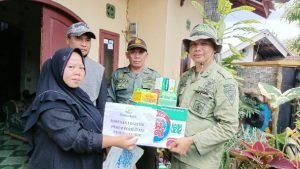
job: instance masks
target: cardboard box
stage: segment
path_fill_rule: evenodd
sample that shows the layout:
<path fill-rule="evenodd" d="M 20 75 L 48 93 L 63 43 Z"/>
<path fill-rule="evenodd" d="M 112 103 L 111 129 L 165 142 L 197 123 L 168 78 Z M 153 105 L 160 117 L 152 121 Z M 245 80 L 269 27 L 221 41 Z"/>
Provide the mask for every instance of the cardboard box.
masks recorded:
<path fill-rule="evenodd" d="M 157 100 L 158 96 L 157 93 L 151 92 L 150 90 L 140 89 L 138 88 L 134 90 L 132 97 L 132 101 L 137 102 L 149 104 L 157 104 Z"/>
<path fill-rule="evenodd" d="M 140 145 L 156 147 L 165 148 L 176 138 L 183 137 L 185 132 L 188 110 L 183 108 L 146 104 L 139 103 L 135 103 L 135 105 L 131 105 L 115 103 L 111 103 L 107 102 L 106 105 L 104 117 L 103 134 L 108 135 L 113 135 L 130 134 L 135 135 L 138 139 L 137 145 Z"/>
<path fill-rule="evenodd" d="M 157 104 L 159 105 L 168 106 L 175 107 L 177 103 L 177 96 L 175 92 L 161 91 L 159 95 L 158 102 Z"/>
<path fill-rule="evenodd" d="M 155 126 L 153 142 L 150 146 L 160 147 L 165 148 L 175 139 L 173 138 L 179 138 L 184 136 L 186 126 L 186 122 L 188 113 L 188 110 L 183 108 L 178 107 L 174 107 L 159 105 L 150 105 L 138 103 L 135 103 L 136 105 L 153 108 L 157 111 L 156 122 Z"/>
<path fill-rule="evenodd" d="M 158 89 L 164 91 L 175 92 L 176 82 L 174 79 L 172 79 L 165 77 L 159 77 L 161 78 L 156 78 L 155 85 L 155 89 Z"/>

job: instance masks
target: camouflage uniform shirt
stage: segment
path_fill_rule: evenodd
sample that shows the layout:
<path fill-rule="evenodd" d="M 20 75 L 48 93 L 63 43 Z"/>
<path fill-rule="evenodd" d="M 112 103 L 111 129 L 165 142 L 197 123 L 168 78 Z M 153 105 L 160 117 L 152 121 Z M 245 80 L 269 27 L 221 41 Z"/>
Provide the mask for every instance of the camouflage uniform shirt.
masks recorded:
<path fill-rule="evenodd" d="M 238 128 L 238 105 L 239 101 L 238 92 L 238 86 L 235 80 L 230 73 L 229 73 L 215 62 L 213 62 L 207 69 L 206 71 L 196 76 L 195 67 L 193 67 L 188 71 L 184 73 L 179 83 L 178 90 L 178 106 L 188 108 L 189 112 L 187 121 L 185 134 L 187 137 L 191 136 L 194 141 L 186 155 L 180 156 L 174 153 L 174 157 L 186 164 L 201 169 L 218 169 L 224 149 L 223 150 L 224 143 L 236 133 Z"/>

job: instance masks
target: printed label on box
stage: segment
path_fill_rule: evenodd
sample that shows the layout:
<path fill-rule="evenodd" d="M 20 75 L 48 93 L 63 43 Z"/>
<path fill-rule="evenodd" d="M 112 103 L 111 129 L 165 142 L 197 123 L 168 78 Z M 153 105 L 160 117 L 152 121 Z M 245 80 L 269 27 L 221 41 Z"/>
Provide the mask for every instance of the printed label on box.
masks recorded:
<path fill-rule="evenodd" d="M 112 136 L 124 134 L 130 134 L 135 135 L 138 139 L 137 145 L 141 145 L 157 147 L 165 148 L 176 138 L 183 137 L 185 130 L 185 124 L 187 116 L 187 110 L 182 108 L 153 105 L 137 104 L 139 105 L 131 105 L 115 103 L 111 103 L 107 102 L 106 105 L 105 113 L 104 117 L 103 134 Z"/>

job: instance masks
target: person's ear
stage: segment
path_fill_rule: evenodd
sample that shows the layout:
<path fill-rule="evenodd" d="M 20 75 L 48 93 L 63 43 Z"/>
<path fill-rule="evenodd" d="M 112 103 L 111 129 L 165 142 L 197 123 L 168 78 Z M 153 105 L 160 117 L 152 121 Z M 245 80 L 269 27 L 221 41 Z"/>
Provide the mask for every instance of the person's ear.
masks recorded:
<path fill-rule="evenodd" d="M 126 58 L 129 59 L 129 52 L 127 52 L 129 51 L 125 52 Z"/>
<path fill-rule="evenodd" d="M 70 43 L 70 38 L 68 37 L 66 37 L 66 42 L 68 46 Z"/>

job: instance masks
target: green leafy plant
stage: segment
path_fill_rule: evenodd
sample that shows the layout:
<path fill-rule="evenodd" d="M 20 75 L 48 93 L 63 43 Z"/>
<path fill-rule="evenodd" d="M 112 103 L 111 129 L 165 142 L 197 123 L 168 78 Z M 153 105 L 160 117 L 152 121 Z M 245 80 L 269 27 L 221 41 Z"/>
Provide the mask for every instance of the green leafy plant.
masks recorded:
<path fill-rule="evenodd" d="M 241 83 L 244 79 L 238 76 L 237 70 L 236 72 L 238 66 L 237 64 L 233 64 L 234 61 L 239 60 L 243 58 L 243 54 L 240 52 L 230 44 L 229 45 L 230 49 L 233 53 L 234 54 L 229 57 L 225 58 L 222 59 L 222 66 L 229 72 L 230 72 L 239 83 L 240 86 L 243 84 Z"/>
<path fill-rule="evenodd" d="M 223 156 L 219 169 L 227 169 L 229 168 L 234 166 L 232 165 L 238 165 L 235 160 L 230 157 L 230 150 L 233 149 L 242 149 L 243 147 L 241 144 L 242 141 L 244 141 L 249 144 L 252 144 L 256 142 L 256 141 L 265 142 L 267 141 L 267 137 L 271 134 L 262 132 L 257 128 L 254 128 L 247 125 L 248 126 L 244 126 L 242 123 L 240 128 L 238 132 L 228 141 L 226 143 L 224 147 L 224 151 Z"/>
<path fill-rule="evenodd" d="M 235 23 L 231 26 L 227 27 L 225 23 L 225 18 L 230 14 L 239 11 L 243 10 L 248 11 L 252 11 L 256 9 L 250 6 L 243 6 L 232 8 L 232 4 L 231 4 L 230 0 L 218 0 L 218 5 L 217 10 L 220 15 L 219 20 L 215 21 L 211 20 L 206 16 L 205 11 L 201 3 L 194 0 L 190 3 L 196 8 L 199 13 L 203 18 L 203 22 L 209 24 L 217 30 L 217 35 L 218 41 L 223 43 L 224 39 L 232 38 L 233 39 L 238 39 L 243 42 L 248 42 L 254 45 L 254 41 L 252 39 L 242 36 L 244 34 L 255 33 L 259 32 L 251 25 L 254 24 L 261 23 L 257 20 L 253 19 L 247 19 L 239 21 Z M 242 78 L 237 75 L 236 67 L 238 67 L 231 62 L 242 59 L 244 55 L 229 43 L 230 50 L 232 51 L 233 55 L 229 57 L 222 60 L 221 62 L 223 67 L 232 74 L 239 83 L 241 85 Z"/>
<path fill-rule="evenodd" d="M 192 4 L 197 10 L 203 18 L 204 22 L 214 27 L 217 31 L 217 35 L 218 39 L 222 41 L 223 39 L 230 38 L 236 38 L 242 41 L 248 41 L 252 43 L 254 42 L 250 39 L 240 35 L 241 34 L 243 34 L 253 32 L 255 33 L 258 32 L 255 28 L 250 25 L 260 23 L 258 20 L 252 19 L 247 19 L 239 21 L 235 23 L 231 26 L 226 28 L 225 19 L 229 14 L 239 11 L 243 10 L 248 11 L 252 11 L 256 9 L 250 6 L 242 6 L 234 8 L 232 8 L 232 4 L 231 4 L 230 0 L 218 0 L 218 7 L 217 9 L 220 16 L 219 20 L 217 21 L 210 20 L 205 14 L 203 6 L 198 2 L 194 0 L 194 1 L 191 2 Z M 240 34 L 228 35 L 233 32 L 237 32 L 236 31 L 242 32 Z"/>
<path fill-rule="evenodd" d="M 273 147 L 275 147 L 278 149 L 282 149 L 282 151 L 286 153 L 290 158 L 290 159 L 299 160 L 300 160 L 300 148 L 299 135 L 300 137 L 298 130 L 296 129 L 293 130 L 288 127 L 287 127 L 284 132 L 274 135 L 270 135 L 269 139 L 268 139 L 267 143 Z"/>
<path fill-rule="evenodd" d="M 290 23 L 292 22 L 300 24 L 300 1 L 298 0 L 292 0 L 292 2 L 290 2 L 290 4 L 285 12 L 282 17 L 288 21 Z M 300 52 L 300 37 L 298 36 L 299 37 L 295 38 L 288 42 L 288 47 L 292 50 L 299 54 Z"/>
<path fill-rule="evenodd" d="M 282 104 L 292 100 L 300 96 L 300 87 L 292 88 L 288 90 L 283 93 L 281 93 L 281 91 L 275 87 L 271 85 L 265 83 L 261 83 L 261 81 L 258 85 L 260 91 L 262 95 L 263 95 L 268 99 L 270 100 L 270 105 L 272 113 L 272 128 L 274 136 L 276 133 L 277 135 L 277 125 L 279 110 L 279 106 Z"/>
<path fill-rule="evenodd" d="M 296 121 L 296 128 L 292 129 L 288 127 L 286 128 L 284 132 L 276 135 L 276 137 L 272 136 L 268 141 L 268 144 L 280 148 L 274 143 L 280 143 L 278 144 L 282 145 L 282 151 L 286 153 L 290 159 L 298 161 L 300 160 L 300 131 L 299 133 L 300 128 L 299 123 L 300 125 L 300 120 Z"/>
<path fill-rule="evenodd" d="M 270 146 L 263 142 L 257 141 L 253 144 L 251 145 L 243 141 L 240 143 L 243 145 L 243 149 L 234 149 L 230 150 L 230 154 L 234 157 L 234 159 L 240 162 L 240 167 L 243 168 L 268 169 L 266 168 L 290 169 L 295 169 L 296 167 L 294 163 L 288 159 L 286 157 L 284 153 Z"/>
<path fill-rule="evenodd" d="M 285 133 L 285 139 L 284 150 L 286 153 L 290 158 L 291 159 L 298 161 L 300 160 L 300 136 L 299 129 L 298 127 L 294 129 L 293 130 L 288 127 L 284 133 Z"/>
<path fill-rule="evenodd" d="M 255 105 L 257 104 L 256 101 L 244 95 L 242 95 L 240 96 L 239 109 L 239 118 L 242 119 L 246 117 L 249 118 L 255 113 L 258 113 L 259 111 L 258 107 Z"/>
<path fill-rule="evenodd" d="M 242 41 L 247 41 L 254 42 L 249 39 L 239 35 L 225 36 L 237 31 L 241 31 L 242 33 L 257 32 L 257 30 L 251 26 L 251 24 L 258 23 L 260 22 L 254 19 L 240 20 L 242 21 L 237 22 L 230 27 L 226 27 L 225 20 L 226 17 L 231 13 L 243 10 L 248 11 L 252 11 L 256 9 L 250 6 L 242 6 L 234 8 L 232 8 L 232 4 L 231 4 L 230 0 L 218 0 L 218 5 L 217 9 L 219 14 L 220 14 L 220 17 L 218 21 L 214 21 L 208 18 L 205 13 L 204 10 L 203 6 L 198 2 L 194 0 L 194 1 L 191 2 L 192 4 L 197 10 L 203 18 L 204 22 L 207 23 L 212 26 L 217 30 L 217 36 L 219 40 L 222 40 L 226 38 L 237 38 L 241 40 Z"/>

